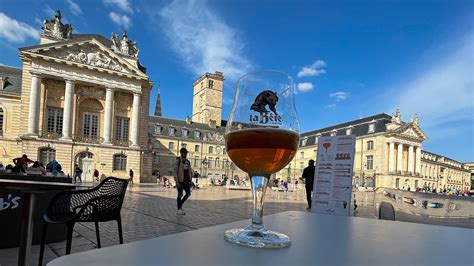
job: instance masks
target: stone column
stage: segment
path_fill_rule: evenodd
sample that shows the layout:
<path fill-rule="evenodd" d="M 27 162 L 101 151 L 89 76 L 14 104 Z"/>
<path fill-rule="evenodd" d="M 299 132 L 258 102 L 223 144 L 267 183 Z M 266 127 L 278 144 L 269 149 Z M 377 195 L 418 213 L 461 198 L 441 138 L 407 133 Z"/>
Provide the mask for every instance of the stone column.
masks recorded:
<path fill-rule="evenodd" d="M 388 170 L 389 172 L 393 172 L 394 170 L 394 162 L 395 164 L 394 157 L 394 148 L 395 144 L 394 142 L 390 142 L 389 144 L 389 148 L 388 165 Z"/>
<path fill-rule="evenodd" d="M 417 146 L 415 152 L 415 172 L 421 174 L 421 147 Z"/>
<path fill-rule="evenodd" d="M 410 145 L 408 151 L 408 172 L 414 173 L 414 146 L 412 145 Z"/>
<path fill-rule="evenodd" d="M 65 89 L 64 106 L 63 120 L 62 137 L 63 140 L 72 140 L 72 121 L 73 121 L 72 117 L 74 113 L 74 91 L 75 81 L 66 79 L 65 81 L 66 83 Z"/>
<path fill-rule="evenodd" d="M 27 134 L 31 136 L 38 136 L 39 116 L 40 97 L 41 77 L 39 73 L 30 72 L 32 77 L 31 83 L 30 98 L 29 103 L 28 126 Z"/>
<path fill-rule="evenodd" d="M 112 88 L 106 88 L 106 99 L 104 117 L 104 129 L 103 136 L 104 140 L 103 144 L 111 144 L 112 123 L 113 108 L 114 94 L 114 89 Z"/>
<path fill-rule="evenodd" d="M 138 140 L 139 134 L 139 121 L 141 105 L 140 101 L 141 97 L 141 93 L 135 92 L 134 93 L 133 101 L 132 114 L 132 124 L 130 133 L 132 145 L 130 146 L 135 147 L 139 147 Z"/>
<path fill-rule="evenodd" d="M 396 170 L 401 172 L 403 168 L 403 144 L 401 143 L 399 143 L 397 149 L 397 165 Z"/>

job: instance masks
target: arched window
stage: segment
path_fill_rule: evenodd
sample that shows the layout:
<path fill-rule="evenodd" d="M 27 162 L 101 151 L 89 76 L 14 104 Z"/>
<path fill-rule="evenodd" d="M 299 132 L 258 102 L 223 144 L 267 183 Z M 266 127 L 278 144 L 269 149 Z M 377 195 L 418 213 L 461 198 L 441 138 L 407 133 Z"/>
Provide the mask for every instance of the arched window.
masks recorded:
<path fill-rule="evenodd" d="M 113 171 L 122 171 L 126 170 L 127 156 L 123 154 L 115 154 L 113 157 Z"/>
<path fill-rule="evenodd" d="M 3 128 L 4 122 L 4 112 L 2 108 L 0 108 L 0 136 L 3 136 L 4 130 L 4 126 Z"/>
<path fill-rule="evenodd" d="M 38 159 L 39 157 L 39 162 L 43 164 L 45 166 L 52 161 L 55 160 L 55 149 L 49 148 L 49 147 L 47 148 L 40 148 L 39 150 L 39 154 Z"/>

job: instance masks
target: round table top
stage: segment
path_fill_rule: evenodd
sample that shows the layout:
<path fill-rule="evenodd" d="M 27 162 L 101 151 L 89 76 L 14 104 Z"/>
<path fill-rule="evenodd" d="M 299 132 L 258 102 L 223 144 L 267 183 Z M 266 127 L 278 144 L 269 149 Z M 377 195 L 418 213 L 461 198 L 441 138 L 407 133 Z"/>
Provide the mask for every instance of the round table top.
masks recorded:
<path fill-rule="evenodd" d="M 73 189 L 83 187 L 91 187 L 84 185 L 69 183 L 54 182 L 36 181 L 23 180 L 5 179 L 0 179 L 0 186 L 9 189 L 14 189 L 23 191 L 36 192 L 45 192 L 54 190 L 58 190 Z"/>

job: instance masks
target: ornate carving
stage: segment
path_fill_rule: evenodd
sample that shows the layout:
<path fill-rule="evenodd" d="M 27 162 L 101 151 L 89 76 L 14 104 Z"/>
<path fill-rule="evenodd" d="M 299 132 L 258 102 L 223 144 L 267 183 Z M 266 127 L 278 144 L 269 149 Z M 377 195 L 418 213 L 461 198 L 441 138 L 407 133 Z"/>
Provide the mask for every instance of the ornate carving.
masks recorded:
<path fill-rule="evenodd" d="M 119 35 L 116 33 L 112 33 L 111 39 L 113 43 L 111 47 L 114 52 L 121 54 L 128 56 L 131 56 L 137 58 L 138 56 L 139 50 L 136 45 L 137 45 L 136 41 L 132 40 L 129 40 L 126 31 L 124 31 L 121 40 L 119 39 Z"/>
<path fill-rule="evenodd" d="M 78 51 L 70 51 L 65 55 L 60 56 L 60 58 L 80 63 L 91 65 L 97 67 L 105 68 L 117 71 L 121 71 L 123 68 L 117 63 L 110 58 L 106 56 L 100 51 L 86 53 L 83 48 Z"/>
<path fill-rule="evenodd" d="M 412 124 L 418 126 L 419 126 L 419 119 L 418 114 L 415 113 L 412 118 L 411 121 Z"/>
<path fill-rule="evenodd" d="M 392 116 L 392 123 L 401 124 L 402 122 L 401 113 L 400 115 L 400 110 L 398 109 L 397 108 L 395 112 Z"/>
<path fill-rule="evenodd" d="M 71 38 L 72 34 L 73 28 L 71 24 L 63 24 L 61 21 L 61 14 L 59 10 L 57 10 L 55 16 L 55 18 L 51 20 L 44 20 L 42 30 L 43 28 L 43 34 L 46 36 L 51 37 L 57 39 L 68 40 Z"/>
<path fill-rule="evenodd" d="M 91 87 L 82 86 L 77 89 L 76 94 L 80 97 L 92 97 L 98 99 L 105 99 L 105 94 L 104 90 L 92 87 Z"/>

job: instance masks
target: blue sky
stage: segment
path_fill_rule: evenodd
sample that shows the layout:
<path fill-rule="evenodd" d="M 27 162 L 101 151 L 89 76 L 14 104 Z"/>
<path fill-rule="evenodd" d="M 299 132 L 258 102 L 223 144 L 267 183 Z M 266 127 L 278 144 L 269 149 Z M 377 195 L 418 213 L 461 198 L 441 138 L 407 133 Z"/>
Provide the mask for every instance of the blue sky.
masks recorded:
<path fill-rule="evenodd" d="M 72 23 L 76 33 L 97 33 L 109 37 L 111 33 L 127 29 L 129 38 L 137 40 L 142 64 L 148 68 L 148 73 L 155 84 L 152 97 L 151 113 L 153 109 L 158 86 L 160 84 L 163 116 L 182 119 L 192 113 L 192 82 L 204 72 L 222 71 L 226 76 L 224 87 L 224 120 L 227 117 L 233 97 L 235 81 L 243 73 L 258 69 L 279 69 L 294 75 L 298 90 L 296 101 L 303 131 L 324 127 L 338 123 L 383 112 L 390 114 L 397 108 L 401 109 L 402 117 L 407 122 L 414 113 L 419 113 L 421 127 L 430 139 L 423 144 L 424 149 L 462 161 L 474 161 L 474 1 L 289 1 L 277 0 L 253 1 L 247 0 L 171 1 L 117 0 L 88 0 L 44 1 L 0 0 L 0 64 L 20 66 L 17 47 L 37 44 L 43 18 L 53 18 L 55 9 L 61 9 L 64 22 Z"/>

